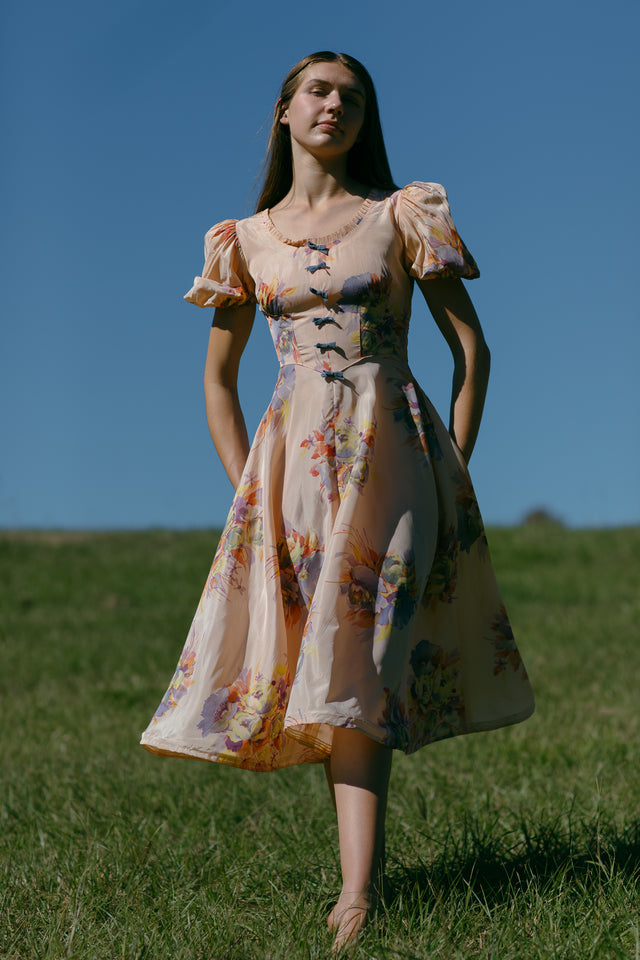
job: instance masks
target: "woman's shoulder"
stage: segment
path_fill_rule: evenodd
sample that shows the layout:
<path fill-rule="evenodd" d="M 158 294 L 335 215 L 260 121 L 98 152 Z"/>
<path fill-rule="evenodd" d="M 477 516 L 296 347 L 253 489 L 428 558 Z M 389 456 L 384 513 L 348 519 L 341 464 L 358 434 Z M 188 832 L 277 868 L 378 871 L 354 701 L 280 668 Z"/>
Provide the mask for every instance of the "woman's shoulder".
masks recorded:
<path fill-rule="evenodd" d="M 248 256 L 263 239 L 265 212 L 261 212 L 242 219 L 229 218 L 214 224 L 205 234 L 205 256 L 223 253 L 233 256 L 238 256 L 246 263 Z"/>
<path fill-rule="evenodd" d="M 225 219 L 215 224 L 206 231 L 205 236 L 205 249 L 212 246 L 224 245 L 236 242 L 236 228 L 238 221 L 235 219 Z"/>
<path fill-rule="evenodd" d="M 392 217 L 397 227 L 402 232 L 412 224 L 421 223 L 437 223 L 443 219 L 448 220 L 451 215 L 447 192 L 444 186 L 437 182 L 413 181 L 403 187 L 387 195 Z"/>
<path fill-rule="evenodd" d="M 416 194 L 439 195 L 446 194 L 446 190 L 444 186 L 437 182 L 431 182 L 414 180 L 402 187 L 395 190 L 392 195 L 394 196 L 410 194 Z"/>
<path fill-rule="evenodd" d="M 205 235 L 205 241 L 218 243 L 225 242 L 238 242 L 239 237 L 246 229 L 259 224 L 264 220 L 264 211 L 244 218 L 228 218 L 218 222 L 208 229 Z"/>
<path fill-rule="evenodd" d="M 420 181 L 415 180 L 389 194 L 388 198 L 392 206 L 406 206 L 445 203 L 447 202 L 447 191 L 441 183 Z"/>

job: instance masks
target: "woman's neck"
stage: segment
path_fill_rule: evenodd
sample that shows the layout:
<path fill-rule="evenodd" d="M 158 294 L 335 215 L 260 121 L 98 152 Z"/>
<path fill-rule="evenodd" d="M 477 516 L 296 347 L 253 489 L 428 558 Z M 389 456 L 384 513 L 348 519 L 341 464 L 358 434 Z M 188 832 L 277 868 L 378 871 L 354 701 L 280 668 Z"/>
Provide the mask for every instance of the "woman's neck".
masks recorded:
<path fill-rule="evenodd" d="M 294 209 L 300 212 L 310 212 L 346 201 L 352 197 L 364 197 L 368 192 L 367 188 L 351 179 L 346 172 L 346 157 L 342 156 L 325 160 L 321 160 L 305 151 L 296 156 L 297 151 L 293 152 L 293 180 L 291 188 L 283 199 L 273 209 Z"/>

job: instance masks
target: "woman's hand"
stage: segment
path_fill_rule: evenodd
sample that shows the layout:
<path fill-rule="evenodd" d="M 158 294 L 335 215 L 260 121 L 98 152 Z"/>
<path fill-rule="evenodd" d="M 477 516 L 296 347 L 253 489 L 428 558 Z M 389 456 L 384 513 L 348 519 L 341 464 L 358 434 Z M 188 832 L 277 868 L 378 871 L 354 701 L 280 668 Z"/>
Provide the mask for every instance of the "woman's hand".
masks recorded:
<path fill-rule="evenodd" d="M 418 281 L 419 286 L 435 320 L 450 348 L 454 359 L 454 368 L 449 431 L 460 449 L 464 458 L 468 462 L 474 447 L 481 420 L 490 369 L 490 354 L 476 312 L 465 287 L 460 279 L 434 278 Z"/>
<path fill-rule="evenodd" d="M 204 383 L 207 421 L 214 444 L 227 474 L 234 488 L 238 486 L 250 447 L 245 423 L 238 397 L 237 382 L 240 359 L 251 331 L 255 312 L 255 305 L 251 303 L 238 307 L 226 309 L 216 309 L 210 334 L 205 368 Z"/>

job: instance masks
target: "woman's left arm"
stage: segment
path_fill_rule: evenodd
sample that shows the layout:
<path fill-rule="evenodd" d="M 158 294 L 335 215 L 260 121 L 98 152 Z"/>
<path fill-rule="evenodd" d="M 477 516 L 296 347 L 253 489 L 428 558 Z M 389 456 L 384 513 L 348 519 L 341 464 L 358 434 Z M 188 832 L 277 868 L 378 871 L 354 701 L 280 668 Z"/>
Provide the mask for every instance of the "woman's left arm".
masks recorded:
<path fill-rule="evenodd" d="M 460 449 L 467 464 L 473 450 L 480 425 L 490 370 L 490 354 L 474 307 L 462 281 L 456 278 L 434 278 L 417 281 L 429 308 L 453 355 L 454 364 L 449 431 Z"/>

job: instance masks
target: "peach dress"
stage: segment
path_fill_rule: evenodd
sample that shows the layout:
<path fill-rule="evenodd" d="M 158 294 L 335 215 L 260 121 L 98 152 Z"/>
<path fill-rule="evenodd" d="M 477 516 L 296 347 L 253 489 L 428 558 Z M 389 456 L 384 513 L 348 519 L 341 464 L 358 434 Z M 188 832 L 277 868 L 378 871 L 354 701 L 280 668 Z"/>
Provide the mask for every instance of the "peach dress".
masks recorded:
<path fill-rule="evenodd" d="M 328 758 L 335 726 L 354 728 L 390 747 L 411 752 L 434 740 L 519 722 L 533 712 L 533 696 L 495 580 L 483 526 L 469 475 L 460 453 L 407 365 L 407 342 L 413 278 L 476 277 L 479 271 L 452 224 L 446 193 L 439 184 L 417 182 L 395 192 L 372 191 L 352 221 L 330 236 L 294 241 L 280 234 L 265 211 L 240 221 L 224 221 L 206 234 L 205 267 L 185 299 L 200 306 L 225 307 L 256 301 L 269 323 L 281 368 L 271 401 L 260 423 L 175 674 L 141 741 L 145 748 L 159 754 L 195 757 L 262 771 Z"/>

